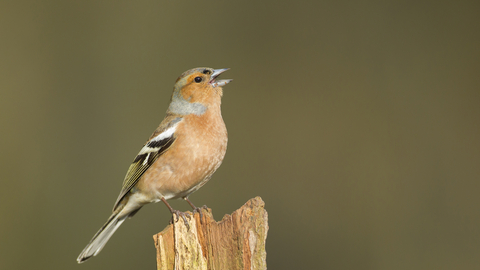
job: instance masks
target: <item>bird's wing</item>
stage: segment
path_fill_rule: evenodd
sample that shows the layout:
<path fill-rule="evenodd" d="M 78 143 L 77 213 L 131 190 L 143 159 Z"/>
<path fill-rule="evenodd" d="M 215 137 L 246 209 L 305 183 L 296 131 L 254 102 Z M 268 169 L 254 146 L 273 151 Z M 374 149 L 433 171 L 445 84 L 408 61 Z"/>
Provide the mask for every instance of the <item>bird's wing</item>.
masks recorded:
<path fill-rule="evenodd" d="M 145 144 L 136 157 L 130 166 L 125 177 L 122 187 L 121 191 L 114 206 L 114 211 L 120 202 L 127 193 L 135 186 L 146 170 L 150 168 L 153 163 L 164 153 L 171 147 L 175 140 L 175 133 L 176 127 L 179 121 L 174 121 L 173 125 L 156 134 Z"/>

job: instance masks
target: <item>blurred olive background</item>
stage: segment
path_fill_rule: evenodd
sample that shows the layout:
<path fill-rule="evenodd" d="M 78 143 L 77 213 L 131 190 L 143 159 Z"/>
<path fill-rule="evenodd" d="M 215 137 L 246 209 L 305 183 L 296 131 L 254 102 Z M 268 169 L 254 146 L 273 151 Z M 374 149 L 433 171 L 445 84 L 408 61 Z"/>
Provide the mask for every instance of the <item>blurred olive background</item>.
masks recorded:
<path fill-rule="evenodd" d="M 100 255 L 81 265 L 77 265 L 76 257 L 108 217 L 130 163 L 164 116 L 176 78 L 184 71 L 195 67 L 232 68 L 221 78 L 233 78 L 234 82 L 224 87 L 223 114 L 229 133 L 229 147 L 223 164 L 208 184 L 190 197 L 197 204 L 211 207 L 217 220 L 237 209 L 250 198 L 260 195 L 266 203 L 270 228 L 267 241 L 267 261 L 269 269 L 476 269 L 480 263 L 480 183 L 480 3 L 476 1 L 213 1 L 173 0 L 126 1 L 2 1 L 0 5 L 0 97 L 2 194 L 0 198 L 0 269 L 155 269 L 155 252 L 152 236 L 169 224 L 170 214 L 164 204 L 148 205 L 118 230 Z M 191 210 L 184 201 L 173 201 L 174 209 Z"/>

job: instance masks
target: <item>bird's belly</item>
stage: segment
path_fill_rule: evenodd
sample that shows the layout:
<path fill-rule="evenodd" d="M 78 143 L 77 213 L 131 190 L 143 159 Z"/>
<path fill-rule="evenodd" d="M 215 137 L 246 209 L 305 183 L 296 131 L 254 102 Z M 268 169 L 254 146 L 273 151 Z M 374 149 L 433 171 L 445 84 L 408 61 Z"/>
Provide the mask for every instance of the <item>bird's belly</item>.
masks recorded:
<path fill-rule="evenodd" d="M 176 141 L 177 146 L 175 151 L 169 151 L 162 155 L 148 171 L 143 175 L 145 188 L 151 192 L 152 201 L 156 201 L 162 198 L 169 199 L 181 198 L 187 196 L 198 189 L 205 184 L 220 165 L 224 157 L 226 150 L 226 141 L 211 141 L 205 140 L 201 142 L 193 141 Z"/>

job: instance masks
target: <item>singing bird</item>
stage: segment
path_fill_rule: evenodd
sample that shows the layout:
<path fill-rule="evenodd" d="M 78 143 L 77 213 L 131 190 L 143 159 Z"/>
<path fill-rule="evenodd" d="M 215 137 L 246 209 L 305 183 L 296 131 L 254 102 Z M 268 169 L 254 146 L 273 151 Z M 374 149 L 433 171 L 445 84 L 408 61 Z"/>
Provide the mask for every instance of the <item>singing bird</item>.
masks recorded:
<path fill-rule="evenodd" d="M 145 205 L 149 203 L 163 201 L 171 212 L 181 216 L 188 225 L 182 212 L 173 209 L 166 200 L 183 198 L 197 211 L 199 210 L 187 197 L 204 185 L 221 164 L 225 155 L 227 146 L 227 131 L 221 113 L 221 98 L 223 94 L 222 87 L 232 80 L 217 80 L 217 76 L 229 69 L 215 69 L 202 67 L 189 70 L 183 73 L 176 81 L 170 103 L 164 119 L 140 151 L 129 168 L 125 177 L 121 191 L 114 205 L 113 212 L 104 225 L 94 236 L 78 257 L 76 262 L 81 263 L 98 254 L 113 234 L 126 219 L 133 216 Z"/>

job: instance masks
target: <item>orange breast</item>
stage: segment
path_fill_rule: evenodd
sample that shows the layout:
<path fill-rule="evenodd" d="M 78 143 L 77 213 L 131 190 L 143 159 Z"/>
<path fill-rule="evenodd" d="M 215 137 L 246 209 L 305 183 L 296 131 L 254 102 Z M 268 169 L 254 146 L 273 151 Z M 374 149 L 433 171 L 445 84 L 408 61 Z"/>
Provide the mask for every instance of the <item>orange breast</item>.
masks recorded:
<path fill-rule="evenodd" d="M 167 199 L 184 197 L 195 191 L 202 186 L 209 180 L 211 176 L 220 165 L 225 155 L 227 146 L 227 133 L 226 128 L 220 113 L 215 114 L 214 111 L 209 110 L 205 114 L 200 116 L 194 115 L 185 116 L 184 120 L 179 123 L 175 133 L 176 139 L 172 147 L 157 160 L 147 171 L 139 182 L 137 186 L 144 194 L 149 194 L 152 201 L 160 199 L 162 195 Z"/>

